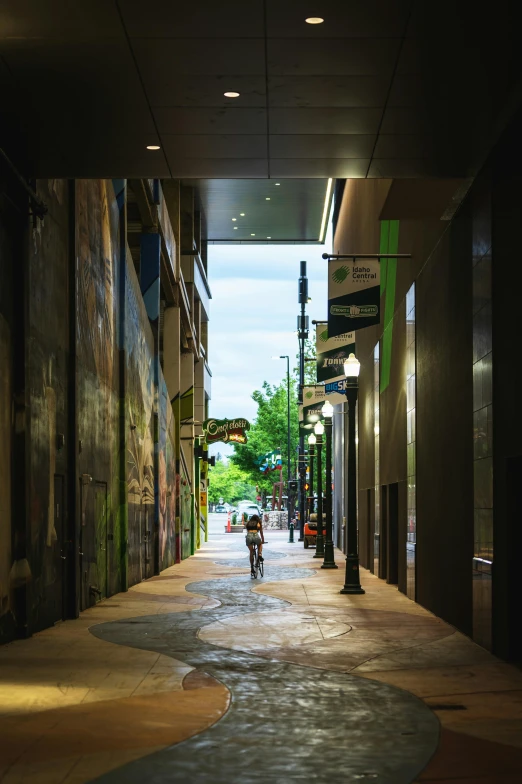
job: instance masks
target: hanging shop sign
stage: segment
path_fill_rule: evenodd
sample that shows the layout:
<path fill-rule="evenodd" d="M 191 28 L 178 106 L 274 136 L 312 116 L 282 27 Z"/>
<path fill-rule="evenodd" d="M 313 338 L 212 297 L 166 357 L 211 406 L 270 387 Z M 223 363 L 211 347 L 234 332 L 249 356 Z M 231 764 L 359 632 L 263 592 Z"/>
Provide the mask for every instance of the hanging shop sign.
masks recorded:
<path fill-rule="evenodd" d="M 380 323 L 380 276 L 379 259 L 374 259 L 356 259 L 332 260 L 328 261 L 328 333 L 329 339 L 353 331 Z"/>
<path fill-rule="evenodd" d="M 321 410 L 326 398 L 325 385 L 311 385 L 303 387 L 303 404 L 299 406 L 299 422 L 300 430 L 306 433 L 312 432 L 314 425 L 321 417 Z"/>
<path fill-rule="evenodd" d="M 329 384 L 336 381 L 340 381 L 344 379 L 344 362 L 348 358 L 350 353 L 355 353 L 355 332 L 343 333 L 333 337 L 328 336 L 328 322 L 318 322 L 316 325 L 316 346 L 317 382 L 325 382 Z"/>
<path fill-rule="evenodd" d="M 219 442 L 230 443 L 247 443 L 247 437 L 246 433 L 250 428 L 250 423 L 245 419 L 206 419 L 202 426 L 207 444 Z"/>
<path fill-rule="evenodd" d="M 343 378 L 322 384 L 307 386 L 303 387 L 303 405 L 299 407 L 299 415 L 300 429 L 309 430 L 321 416 L 321 409 L 327 399 L 333 405 L 346 402 L 346 380 L 343 376 Z"/>

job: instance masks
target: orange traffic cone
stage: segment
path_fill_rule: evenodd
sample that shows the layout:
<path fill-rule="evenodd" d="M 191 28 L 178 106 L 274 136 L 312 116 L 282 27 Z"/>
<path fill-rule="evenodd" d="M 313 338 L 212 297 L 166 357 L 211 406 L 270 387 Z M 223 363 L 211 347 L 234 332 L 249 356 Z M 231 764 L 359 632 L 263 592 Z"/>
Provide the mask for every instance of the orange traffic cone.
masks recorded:
<path fill-rule="evenodd" d="M 229 510 L 228 514 L 227 525 L 227 533 L 231 533 L 231 513 Z"/>

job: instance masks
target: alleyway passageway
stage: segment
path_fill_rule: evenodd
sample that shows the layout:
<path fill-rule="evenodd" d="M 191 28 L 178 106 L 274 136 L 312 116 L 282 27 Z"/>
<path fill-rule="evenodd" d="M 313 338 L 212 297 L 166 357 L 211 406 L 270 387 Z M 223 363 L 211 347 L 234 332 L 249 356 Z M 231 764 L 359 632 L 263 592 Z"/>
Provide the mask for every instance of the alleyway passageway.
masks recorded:
<path fill-rule="evenodd" d="M 493 656 L 379 579 L 362 570 L 365 596 L 340 596 L 344 559 L 338 552 L 339 571 L 324 571 L 298 543 L 288 545 L 286 532 L 268 532 L 265 578 L 251 581 L 242 536 L 217 534 L 193 557 L 82 613 L 80 619 L 63 622 L 26 640 L 14 642 L 0 649 L 0 781 L 4 784 L 79 784 L 96 780 L 109 784 L 171 781 L 224 784 L 256 782 L 323 782 L 372 781 L 393 784 L 432 782 L 514 784 L 522 779 L 522 673 Z"/>

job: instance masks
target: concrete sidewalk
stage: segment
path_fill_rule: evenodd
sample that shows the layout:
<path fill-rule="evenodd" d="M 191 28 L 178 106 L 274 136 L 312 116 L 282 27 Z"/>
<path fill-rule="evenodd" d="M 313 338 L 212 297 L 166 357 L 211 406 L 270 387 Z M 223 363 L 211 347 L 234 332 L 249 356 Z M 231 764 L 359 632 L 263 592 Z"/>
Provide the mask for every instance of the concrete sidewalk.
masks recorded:
<path fill-rule="evenodd" d="M 432 760 L 412 778 L 401 768 L 400 778 L 372 775 L 373 780 L 499 784 L 522 782 L 522 673 L 493 656 L 379 579 L 361 569 L 366 595 L 350 597 L 338 594 L 344 577 L 342 554 L 336 553 L 340 569 L 326 572 L 300 544 L 288 545 L 286 532 L 267 532 L 266 581 L 250 581 L 243 537 L 216 535 L 193 557 L 85 612 L 81 617 L 0 649 L 0 781 L 4 784 L 74 784 L 91 781 L 105 774 L 112 781 L 130 781 L 138 764 L 142 781 L 167 781 L 186 764 L 180 753 L 167 761 L 164 751 L 189 738 L 205 740 L 207 731 L 228 713 L 231 699 L 241 700 L 241 685 L 227 685 L 205 661 L 204 651 L 223 652 L 213 659 L 226 662 L 230 671 L 245 665 L 233 652 L 254 655 L 274 680 L 290 672 L 311 679 L 309 707 L 321 722 L 318 698 L 325 687 L 318 670 L 328 670 L 331 682 L 351 674 L 352 700 L 361 691 L 361 706 L 367 700 L 364 682 L 370 681 L 404 690 L 404 711 L 398 690 L 383 691 L 383 700 L 397 695 L 397 713 L 416 709 L 407 694 L 420 698 L 428 721 L 432 711 L 442 725 L 439 739 L 435 737 Z M 197 627 L 198 660 L 194 667 L 196 644 L 187 643 L 179 653 L 176 621 Z M 284 711 L 268 710 L 270 729 L 286 732 Z M 353 755 L 348 734 L 346 746 L 338 742 L 340 773 Z M 207 781 L 196 754 L 190 766 L 192 781 Z M 378 729 L 365 740 L 375 745 L 375 759 L 380 755 Z M 159 639 L 170 624 L 173 649 Z M 124 641 L 109 636 L 119 628 L 126 630 Z M 300 733 L 306 741 L 315 730 L 307 725 Z M 143 775 L 149 760 L 154 763 L 154 776 Z M 344 710 L 337 723 L 353 721 Z M 267 767 L 263 781 L 283 781 L 272 777 Z M 414 759 L 416 739 L 408 739 Z M 239 771 L 237 781 L 251 780 Z M 227 597 L 232 610 L 224 612 Z M 285 780 L 292 781 L 291 768 Z"/>

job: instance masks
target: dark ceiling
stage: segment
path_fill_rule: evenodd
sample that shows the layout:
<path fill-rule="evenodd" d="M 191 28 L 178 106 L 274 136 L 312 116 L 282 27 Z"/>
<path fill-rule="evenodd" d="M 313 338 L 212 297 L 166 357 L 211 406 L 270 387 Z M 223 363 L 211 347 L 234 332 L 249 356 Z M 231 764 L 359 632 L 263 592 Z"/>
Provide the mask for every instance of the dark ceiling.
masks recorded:
<path fill-rule="evenodd" d="M 265 244 L 276 243 L 315 243 L 324 241 L 326 227 L 326 217 L 333 193 L 326 180 L 318 179 L 280 179 L 235 180 L 208 180 L 186 181 L 196 187 L 206 220 L 207 235 L 210 242 L 227 244 L 231 242 Z"/>
<path fill-rule="evenodd" d="M 517 102 L 521 63 L 514 3 L 503 0 L 488 5 L 488 14 L 480 15 L 478 7 L 458 0 L 436 2 L 404 0 L 264 0 L 194 0 L 184 3 L 168 0 L 2 0 L 0 7 L 0 74 L 4 135 L 2 142 L 34 175 L 58 177 L 175 177 L 203 180 L 380 177 L 404 178 L 469 176 L 482 159 Z M 307 25 L 305 16 L 323 16 L 324 24 Z M 241 93 L 237 99 L 224 98 L 227 89 Z M 147 151 L 148 144 L 160 145 L 160 151 Z"/>

